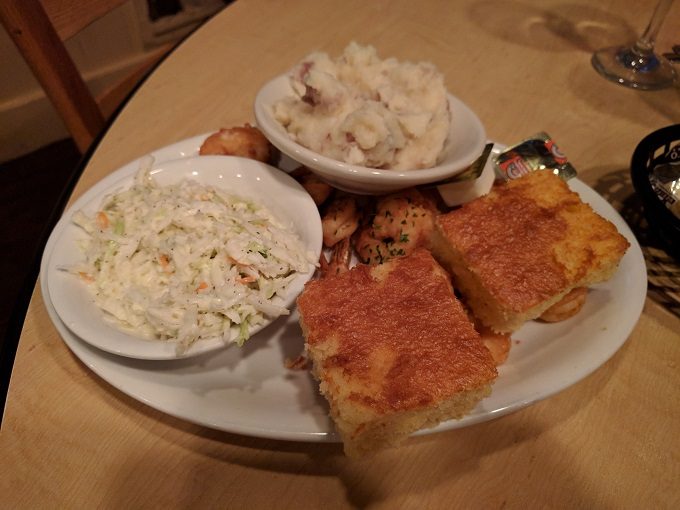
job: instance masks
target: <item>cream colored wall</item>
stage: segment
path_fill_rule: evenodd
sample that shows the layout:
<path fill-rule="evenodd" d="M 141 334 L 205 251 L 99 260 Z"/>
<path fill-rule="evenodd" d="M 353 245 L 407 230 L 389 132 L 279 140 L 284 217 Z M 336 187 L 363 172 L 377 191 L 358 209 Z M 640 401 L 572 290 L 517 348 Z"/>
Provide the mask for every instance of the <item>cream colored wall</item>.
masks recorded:
<path fill-rule="evenodd" d="M 146 21 L 146 9 L 144 0 L 131 0 L 83 30 L 67 42 L 69 52 L 84 76 L 92 91 L 96 94 L 143 60 L 156 44 L 181 38 L 204 18 L 219 10 L 223 5 L 220 0 L 193 0 L 183 14 L 174 20 L 167 18 L 153 24 Z M 0 29 L 0 162 L 17 157 L 49 143 L 69 136 L 62 122 L 5 30 Z"/>

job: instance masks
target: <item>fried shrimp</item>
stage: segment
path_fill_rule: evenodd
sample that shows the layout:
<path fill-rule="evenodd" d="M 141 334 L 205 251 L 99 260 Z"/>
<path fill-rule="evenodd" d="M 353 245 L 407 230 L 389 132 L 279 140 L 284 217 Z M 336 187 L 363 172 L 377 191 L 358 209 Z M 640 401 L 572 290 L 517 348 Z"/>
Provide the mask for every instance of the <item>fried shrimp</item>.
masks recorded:
<path fill-rule="evenodd" d="M 320 275 L 322 278 L 330 275 L 335 275 L 343 273 L 349 270 L 351 255 L 351 247 L 349 237 L 346 237 L 337 243 L 332 249 L 330 255 L 330 260 L 326 259 L 326 255 L 322 252 L 320 256 Z"/>
<path fill-rule="evenodd" d="M 272 164 L 276 163 L 279 155 L 278 151 L 274 148 L 258 128 L 254 127 L 249 124 L 240 127 L 224 128 L 206 138 L 199 150 L 199 155 L 230 155 L 254 159 L 266 163 Z"/>
<path fill-rule="evenodd" d="M 410 189 L 381 198 L 377 203 L 374 217 L 371 222 L 361 229 L 355 239 L 355 249 L 362 262 L 370 264 L 378 264 L 395 257 L 406 256 L 413 252 L 416 248 L 428 245 L 434 226 L 435 208 L 431 202 L 415 189 Z"/>
<path fill-rule="evenodd" d="M 337 195 L 332 199 L 322 217 L 323 244 L 327 247 L 332 247 L 342 240 L 347 239 L 355 232 L 359 225 L 360 218 L 356 200 L 354 197 L 347 195 Z"/>
<path fill-rule="evenodd" d="M 331 194 L 333 190 L 331 186 L 322 180 L 306 167 L 303 166 L 296 169 L 289 174 L 296 179 L 309 194 L 312 198 L 317 206 L 321 206 L 328 198 Z"/>
<path fill-rule="evenodd" d="M 495 333 L 491 328 L 483 326 L 476 325 L 476 328 L 480 334 L 482 341 L 489 351 L 493 359 L 496 366 L 500 366 L 507 360 L 511 345 L 511 339 L 510 334 Z"/>
<path fill-rule="evenodd" d="M 577 314 L 583 306 L 586 300 L 588 289 L 585 287 L 577 287 L 568 293 L 559 301 L 549 308 L 541 315 L 540 320 L 547 322 L 557 322 L 565 320 Z"/>

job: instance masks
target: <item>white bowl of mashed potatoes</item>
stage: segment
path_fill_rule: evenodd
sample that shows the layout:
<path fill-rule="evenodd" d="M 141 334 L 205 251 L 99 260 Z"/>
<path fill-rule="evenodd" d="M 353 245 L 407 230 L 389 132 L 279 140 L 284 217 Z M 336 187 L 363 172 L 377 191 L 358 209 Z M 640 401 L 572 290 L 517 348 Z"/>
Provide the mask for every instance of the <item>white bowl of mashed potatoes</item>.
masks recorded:
<path fill-rule="evenodd" d="M 374 47 L 351 43 L 339 58 L 333 59 L 324 53 L 311 53 L 287 74 L 278 77 L 266 84 L 257 95 L 255 109 L 257 124 L 274 146 L 293 159 L 308 167 L 323 179 L 335 187 L 354 193 L 381 194 L 417 185 L 431 183 L 450 177 L 464 170 L 480 155 L 486 142 L 484 127 L 474 112 L 455 96 L 447 93 L 442 76 L 432 64 L 425 62 L 400 62 L 395 59 L 380 60 Z"/>

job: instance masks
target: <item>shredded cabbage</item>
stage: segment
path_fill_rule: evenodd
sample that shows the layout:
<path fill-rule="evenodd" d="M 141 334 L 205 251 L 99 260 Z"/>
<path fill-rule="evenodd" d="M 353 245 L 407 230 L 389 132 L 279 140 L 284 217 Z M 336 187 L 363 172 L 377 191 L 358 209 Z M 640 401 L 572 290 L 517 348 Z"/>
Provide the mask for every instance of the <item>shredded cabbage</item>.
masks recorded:
<path fill-rule="evenodd" d="M 77 210 L 71 220 L 89 234 L 82 244 L 85 262 L 64 269 L 78 276 L 87 283 L 96 303 L 105 313 L 106 319 L 125 331 L 144 338 L 178 342 L 178 352 L 183 352 L 198 340 L 219 337 L 226 343 L 235 342 L 241 345 L 248 339 L 251 330 L 269 320 L 290 313 L 276 301 L 285 296 L 288 285 L 297 274 L 313 271 L 315 262 L 289 224 L 283 224 L 265 207 L 252 201 L 191 180 L 164 186 L 158 185 L 149 172 L 150 165 L 147 161 L 140 169 L 131 188 L 106 196 L 98 212 L 92 216 Z"/>

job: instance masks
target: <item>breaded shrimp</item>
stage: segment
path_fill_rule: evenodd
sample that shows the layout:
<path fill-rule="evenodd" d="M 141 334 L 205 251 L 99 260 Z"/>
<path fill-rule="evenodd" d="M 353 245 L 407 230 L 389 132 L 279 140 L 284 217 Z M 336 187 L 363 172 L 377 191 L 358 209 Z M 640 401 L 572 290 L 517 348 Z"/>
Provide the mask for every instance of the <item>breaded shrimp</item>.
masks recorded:
<path fill-rule="evenodd" d="M 326 255 L 322 252 L 320 256 L 320 275 L 322 278 L 330 275 L 335 275 L 343 273 L 349 270 L 351 255 L 351 247 L 349 237 L 346 237 L 337 243 L 332 249 L 330 256 L 330 260 L 326 259 Z"/>
<path fill-rule="evenodd" d="M 510 334 L 503 334 L 494 332 L 492 329 L 484 326 L 476 326 L 476 328 L 480 334 L 482 341 L 489 351 L 493 359 L 496 366 L 502 365 L 507 359 L 511 345 L 511 339 Z"/>
<path fill-rule="evenodd" d="M 333 190 L 331 186 L 322 180 L 306 167 L 302 166 L 292 171 L 290 175 L 297 180 L 310 195 L 317 206 L 321 206 L 328 198 L 331 194 Z"/>
<path fill-rule="evenodd" d="M 359 257 L 364 263 L 379 264 L 391 258 L 408 255 L 421 246 L 427 247 L 434 228 L 435 207 L 419 192 L 415 189 L 409 189 L 404 191 L 381 198 L 376 205 L 375 216 L 371 222 L 361 229 L 355 240 L 355 248 Z"/>
<path fill-rule="evenodd" d="M 557 322 L 565 320 L 577 314 L 581 309 L 585 303 L 588 290 L 586 287 L 577 287 L 568 293 L 559 301 L 545 311 L 541 315 L 540 320 L 547 322 Z"/>
<path fill-rule="evenodd" d="M 322 217 L 323 244 L 327 247 L 332 247 L 341 240 L 348 238 L 355 232 L 359 225 L 360 218 L 355 198 L 349 195 L 336 194 L 326 209 Z"/>

